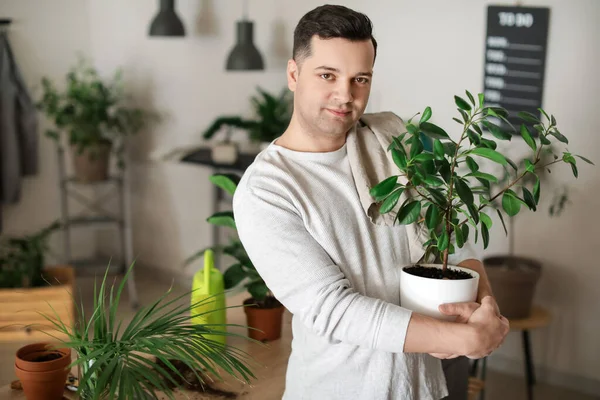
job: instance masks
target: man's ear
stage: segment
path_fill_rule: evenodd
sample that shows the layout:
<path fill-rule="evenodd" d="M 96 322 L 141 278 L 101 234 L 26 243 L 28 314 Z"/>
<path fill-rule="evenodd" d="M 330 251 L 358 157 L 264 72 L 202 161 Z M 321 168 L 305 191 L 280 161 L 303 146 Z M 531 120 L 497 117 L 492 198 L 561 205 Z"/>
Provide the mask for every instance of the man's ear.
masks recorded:
<path fill-rule="evenodd" d="M 288 59 L 287 70 L 287 75 L 288 87 L 290 91 L 295 92 L 296 89 L 299 72 L 299 67 L 295 60 L 294 59 L 290 59 L 289 61 Z"/>

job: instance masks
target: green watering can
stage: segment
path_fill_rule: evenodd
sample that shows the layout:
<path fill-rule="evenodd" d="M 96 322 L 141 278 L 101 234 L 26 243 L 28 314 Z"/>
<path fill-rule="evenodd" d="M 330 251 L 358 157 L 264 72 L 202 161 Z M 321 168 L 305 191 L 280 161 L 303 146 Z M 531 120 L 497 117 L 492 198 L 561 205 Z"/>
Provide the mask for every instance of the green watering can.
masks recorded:
<path fill-rule="evenodd" d="M 191 305 L 203 302 L 191 309 L 191 320 L 192 324 L 226 324 L 226 311 L 223 274 L 214 267 L 214 255 L 212 250 L 206 250 L 204 254 L 204 269 L 197 272 L 194 276 L 192 288 Z M 226 344 L 226 336 L 218 335 L 202 335 L 207 339 Z M 213 326 L 208 328 L 221 331 L 226 332 L 226 327 L 222 326 Z"/>

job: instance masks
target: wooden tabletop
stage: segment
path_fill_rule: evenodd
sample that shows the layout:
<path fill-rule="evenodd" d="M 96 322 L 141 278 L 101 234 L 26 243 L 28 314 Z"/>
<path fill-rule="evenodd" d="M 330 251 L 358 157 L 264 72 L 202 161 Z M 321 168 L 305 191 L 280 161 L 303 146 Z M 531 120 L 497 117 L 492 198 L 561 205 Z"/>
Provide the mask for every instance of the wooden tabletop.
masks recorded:
<path fill-rule="evenodd" d="M 551 316 L 548 310 L 540 306 L 533 306 L 531 314 L 528 318 L 518 319 L 510 319 L 510 330 L 527 330 L 544 327 L 550 324 Z"/>
<path fill-rule="evenodd" d="M 286 310 L 283 321 L 282 338 L 264 345 L 248 341 L 242 338 L 228 337 L 228 343 L 251 355 L 253 359 L 251 366 L 251 370 L 257 378 L 249 385 L 224 375 L 224 382 L 212 384 L 214 387 L 223 390 L 238 393 L 237 400 L 270 400 L 281 399 L 284 391 L 286 368 L 291 349 L 291 314 Z M 24 400 L 25 396 L 22 391 L 11 389 L 10 385 L 0 386 L 0 400 Z M 247 325 L 243 308 L 237 307 L 228 310 L 228 323 L 232 324 Z M 185 391 L 177 394 L 176 399 L 209 400 L 222 399 L 222 397 Z M 244 293 L 227 299 L 227 305 L 240 305 L 247 295 Z M 65 399 L 76 399 L 72 392 L 65 391 Z M 239 330 L 235 333 L 248 334 Z"/>

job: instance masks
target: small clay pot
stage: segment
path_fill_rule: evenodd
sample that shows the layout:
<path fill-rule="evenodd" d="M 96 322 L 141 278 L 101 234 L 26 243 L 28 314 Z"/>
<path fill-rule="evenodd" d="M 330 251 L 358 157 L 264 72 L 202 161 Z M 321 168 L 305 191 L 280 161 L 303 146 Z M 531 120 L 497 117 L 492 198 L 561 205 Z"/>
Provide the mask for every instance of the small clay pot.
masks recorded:
<path fill-rule="evenodd" d="M 71 349 L 67 348 L 61 348 L 55 349 L 50 343 L 36 343 L 22 347 L 16 352 L 15 365 L 22 370 L 30 372 L 40 372 L 66 368 L 71 362 Z"/>
<path fill-rule="evenodd" d="M 68 367 L 71 362 L 71 350 L 67 348 L 53 349 L 49 343 L 38 343 L 25 346 L 18 350 L 15 359 L 15 371 L 17 376 L 21 382 L 25 396 L 29 400 L 62 400 L 66 381 L 69 371 Z"/>
<path fill-rule="evenodd" d="M 248 329 L 248 336 L 254 340 L 263 341 L 270 341 L 279 339 L 281 337 L 282 325 L 282 319 L 284 310 L 284 306 L 277 302 L 278 306 L 270 308 L 258 308 L 257 306 L 251 305 L 253 303 L 252 299 L 244 300 L 244 309 L 247 319 L 247 325 L 250 327 L 256 329 Z"/>

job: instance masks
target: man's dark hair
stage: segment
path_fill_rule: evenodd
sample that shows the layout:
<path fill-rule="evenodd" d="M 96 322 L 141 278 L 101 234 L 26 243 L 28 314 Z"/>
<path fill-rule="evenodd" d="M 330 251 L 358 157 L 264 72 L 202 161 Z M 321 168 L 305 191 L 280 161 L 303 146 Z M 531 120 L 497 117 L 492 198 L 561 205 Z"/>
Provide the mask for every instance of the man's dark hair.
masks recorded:
<path fill-rule="evenodd" d="M 372 34 L 372 22 L 366 15 L 343 6 L 337 5 L 324 5 L 314 9 L 303 16 L 296 27 L 294 32 L 293 59 L 298 62 L 311 55 L 311 39 L 315 35 L 322 39 L 343 38 L 352 41 L 356 41 L 371 40 L 375 51 L 375 57 L 377 52 L 377 43 Z"/>

